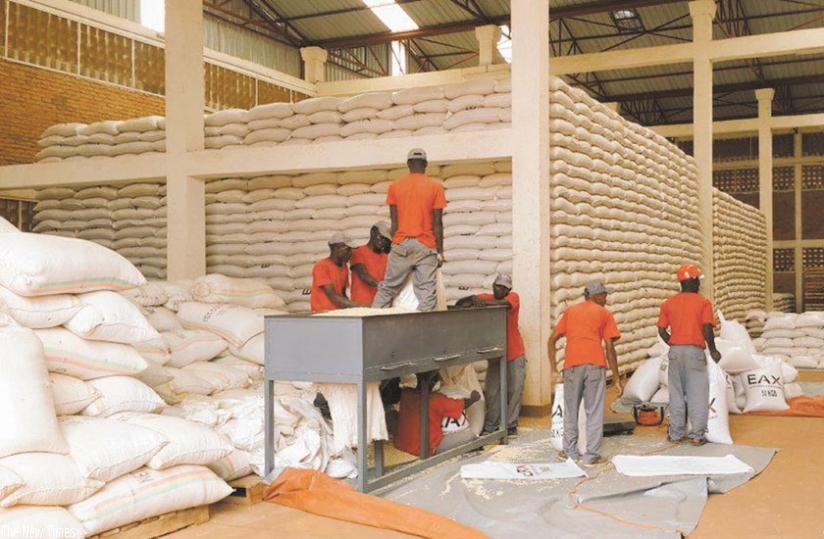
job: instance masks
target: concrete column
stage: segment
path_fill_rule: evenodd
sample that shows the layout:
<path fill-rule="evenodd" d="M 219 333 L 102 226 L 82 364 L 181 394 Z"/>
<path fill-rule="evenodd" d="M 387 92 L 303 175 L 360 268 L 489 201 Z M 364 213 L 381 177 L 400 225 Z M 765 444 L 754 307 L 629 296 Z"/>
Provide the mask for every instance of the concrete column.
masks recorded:
<path fill-rule="evenodd" d="M 769 88 L 755 90 L 758 106 L 759 175 L 759 207 L 766 217 L 768 262 L 767 267 L 766 300 L 766 307 L 768 311 L 772 309 L 773 301 L 774 274 L 772 260 L 773 240 L 773 143 L 771 126 L 772 110 L 772 103 L 775 91 Z"/>
<path fill-rule="evenodd" d="M 173 280 L 197 277 L 205 273 L 205 198 L 203 181 L 188 176 L 177 168 L 182 153 L 204 149 L 203 111 L 204 107 L 203 36 L 203 13 L 201 0 L 175 0 L 166 2 L 165 21 L 165 39 L 166 135 L 168 172 L 166 180 L 167 190 L 167 278 Z"/>
<path fill-rule="evenodd" d="M 325 81 L 325 66 L 328 56 L 327 51 L 319 47 L 305 47 L 300 49 L 301 57 L 304 63 L 304 78 L 307 82 L 316 83 Z"/>
<path fill-rule="evenodd" d="M 712 42 L 712 24 L 716 9 L 715 1 L 711 0 L 696 0 L 688 3 L 693 25 L 694 63 L 694 130 L 693 134 L 694 152 L 698 173 L 698 187 L 699 217 L 701 225 L 702 255 L 700 266 L 705 275 L 702 287 L 702 293 L 712 300 L 714 296 L 713 239 L 713 214 L 712 210 L 713 186 L 713 69 L 710 57 Z"/>
<path fill-rule="evenodd" d="M 514 288 L 521 294 L 520 325 L 525 342 L 528 365 L 524 404 L 528 406 L 550 406 L 549 367 L 546 354 L 546 344 L 550 330 L 549 183 L 549 132 L 548 119 L 549 97 L 549 9 L 548 0 L 511 0 L 511 18 L 513 34 L 512 88 L 513 154 L 513 273 Z"/>
<path fill-rule="evenodd" d="M 497 45 L 501 35 L 500 27 L 494 25 L 486 25 L 475 28 L 475 33 L 479 46 L 479 65 L 483 66 L 494 64 L 497 54 Z"/>
<path fill-rule="evenodd" d="M 794 206 L 795 210 L 794 215 L 794 255 L 795 281 L 795 296 L 796 312 L 801 313 L 804 309 L 803 247 L 801 242 L 803 238 L 802 221 L 803 170 L 800 161 L 803 155 L 803 136 L 799 129 L 794 134 L 794 157 L 797 161 L 794 167 Z M 768 264 L 769 270 L 772 271 L 772 253 L 769 251 Z M 773 282 L 769 283 L 774 286 Z"/>

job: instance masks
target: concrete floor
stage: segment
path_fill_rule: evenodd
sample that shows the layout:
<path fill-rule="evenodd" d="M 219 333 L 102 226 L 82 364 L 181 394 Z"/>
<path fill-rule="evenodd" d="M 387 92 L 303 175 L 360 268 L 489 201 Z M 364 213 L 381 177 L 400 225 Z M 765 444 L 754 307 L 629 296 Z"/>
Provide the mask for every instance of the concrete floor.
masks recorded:
<path fill-rule="evenodd" d="M 821 482 L 824 477 L 824 419 L 745 416 L 730 416 L 731 433 L 737 444 L 780 448 L 779 452 L 764 472 L 746 484 L 726 494 L 711 495 L 696 531 L 689 537 L 697 539 L 725 537 L 752 537 L 811 538 L 824 536 L 824 514 L 821 508 Z M 312 539 L 335 538 L 339 539 L 400 538 L 408 535 L 365 527 L 312 515 L 269 503 L 262 503 L 251 507 L 225 504 L 215 505 L 210 522 L 167 536 L 176 539 L 185 539 L 213 537 L 248 539 L 270 537 L 275 529 L 278 536 Z M 549 418 L 522 418 L 522 428 L 548 428 Z M 665 436 L 665 427 L 640 427 L 635 430 L 638 436 Z M 802 380 L 824 381 L 823 373 L 802 373 Z"/>

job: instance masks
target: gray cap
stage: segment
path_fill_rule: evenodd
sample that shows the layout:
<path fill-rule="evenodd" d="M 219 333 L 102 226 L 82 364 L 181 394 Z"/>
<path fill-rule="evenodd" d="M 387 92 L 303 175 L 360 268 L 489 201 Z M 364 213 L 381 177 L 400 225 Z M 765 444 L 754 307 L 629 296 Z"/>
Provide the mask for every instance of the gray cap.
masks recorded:
<path fill-rule="evenodd" d="M 503 273 L 499 273 L 496 277 L 493 283 L 495 285 L 500 285 L 510 289 L 512 289 L 512 278 L 509 274 Z"/>
<path fill-rule="evenodd" d="M 609 292 L 605 286 L 601 281 L 592 281 L 587 283 L 585 287 L 585 293 L 591 296 L 601 294 L 608 294 Z"/>
<path fill-rule="evenodd" d="M 391 225 L 386 221 L 379 221 L 372 226 L 377 229 L 380 235 L 388 239 L 392 239 L 391 229 Z"/>
<path fill-rule="evenodd" d="M 350 239 L 349 239 L 347 235 L 341 232 L 336 232 L 330 237 L 328 241 L 328 245 L 343 244 L 347 246 L 352 247 L 352 243 Z"/>
<path fill-rule="evenodd" d="M 418 159 L 426 161 L 427 159 L 427 154 L 423 149 L 419 148 L 414 148 L 408 152 L 407 159 L 408 160 Z"/>

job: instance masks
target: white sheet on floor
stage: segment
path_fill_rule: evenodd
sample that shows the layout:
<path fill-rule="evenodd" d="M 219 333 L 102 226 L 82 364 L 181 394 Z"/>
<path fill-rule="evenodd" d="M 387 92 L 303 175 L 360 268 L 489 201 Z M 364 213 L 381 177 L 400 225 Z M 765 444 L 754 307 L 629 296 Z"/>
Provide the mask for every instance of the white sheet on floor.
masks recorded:
<path fill-rule="evenodd" d="M 749 473 L 753 473 L 753 469 L 748 465 L 733 455 L 729 454 L 723 457 L 675 456 L 651 456 L 617 455 L 611 459 L 617 471 L 624 475 L 636 477 L 644 477 L 678 475 L 711 475 Z"/>
<path fill-rule="evenodd" d="M 327 400 L 332 418 L 334 441 L 333 452 L 338 453 L 344 449 L 357 447 L 358 443 L 357 429 L 358 425 L 357 406 L 358 399 L 357 386 L 353 384 L 340 384 L 324 383 L 318 384 L 318 389 Z M 388 433 L 385 418 L 385 413 L 380 394 L 378 383 L 369 383 L 367 387 L 367 422 L 368 440 L 388 440 Z"/>
<path fill-rule="evenodd" d="M 462 465 L 460 470 L 462 479 L 526 480 L 551 480 L 569 478 L 582 477 L 586 475 L 582 469 L 570 458 L 564 462 L 556 463 L 542 463 L 520 464 L 501 462 L 486 462 Z"/>

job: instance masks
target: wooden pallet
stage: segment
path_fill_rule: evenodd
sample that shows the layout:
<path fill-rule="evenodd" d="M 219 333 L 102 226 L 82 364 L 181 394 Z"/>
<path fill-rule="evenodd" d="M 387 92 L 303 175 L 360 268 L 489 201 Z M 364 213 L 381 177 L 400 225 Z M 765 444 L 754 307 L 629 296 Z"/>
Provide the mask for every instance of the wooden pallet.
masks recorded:
<path fill-rule="evenodd" d="M 89 537 L 88 539 L 103 539 L 115 536 L 119 539 L 153 539 L 182 529 L 190 526 L 207 522 L 210 518 L 208 504 L 183 510 L 167 513 L 130 524 Z"/>
<path fill-rule="evenodd" d="M 228 482 L 228 483 L 234 490 L 232 494 L 222 500 L 221 503 L 227 503 L 247 505 L 253 505 L 262 502 L 264 493 L 266 486 L 257 475 L 250 475 Z"/>

